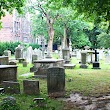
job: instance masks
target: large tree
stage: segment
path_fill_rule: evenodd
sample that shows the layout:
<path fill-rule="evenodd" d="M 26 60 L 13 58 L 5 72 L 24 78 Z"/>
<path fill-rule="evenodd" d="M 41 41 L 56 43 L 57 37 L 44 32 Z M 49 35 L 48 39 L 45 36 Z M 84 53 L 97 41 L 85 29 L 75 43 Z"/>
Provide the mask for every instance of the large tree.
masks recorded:
<path fill-rule="evenodd" d="M 42 1 L 43 0 L 38 0 L 38 1 L 34 3 L 30 0 L 31 4 L 30 8 L 31 6 L 31 9 L 34 9 L 35 11 L 39 11 L 39 13 L 40 13 L 42 18 L 45 19 L 46 19 L 46 24 L 48 31 L 48 38 L 49 36 L 48 41 L 48 49 L 51 53 L 52 49 L 54 35 L 54 27 L 53 26 L 55 22 L 59 15 L 56 10 L 55 12 L 54 10 L 54 12 L 48 8 L 47 8 L 45 4 L 46 4 L 44 0 Z"/>
<path fill-rule="evenodd" d="M 52 8 L 53 8 L 51 4 L 54 4 L 54 9 L 56 6 L 56 9 L 61 7 L 63 6 L 67 6 L 65 7 L 69 6 L 74 7 L 72 8 L 76 11 L 77 15 L 81 14 L 83 17 L 84 18 L 94 21 L 95 25 L 98 23 L 100 23 L 102 21 L 107 22 L 107 27 L 108 25 L 107 32 L 108 33 L 110 29 L 110 0 L 47 0 L 48 2 L 48 6 Z"/>
<path fill-rule="evenodd" d="M 23 10 L 21 8 L 24 6 L 24 2 L 25 2 L 25 0 L 0 0 L 0 20 L 3 16 L 5 16 L 6 12 L 10 12 L 10 13 L 13 12 L 14 9 L 16 9 L 19 13 Z M 1 26 L 1 24 L 0 25 Z M 0 22 L 1 23 L 1 22 Z"/>

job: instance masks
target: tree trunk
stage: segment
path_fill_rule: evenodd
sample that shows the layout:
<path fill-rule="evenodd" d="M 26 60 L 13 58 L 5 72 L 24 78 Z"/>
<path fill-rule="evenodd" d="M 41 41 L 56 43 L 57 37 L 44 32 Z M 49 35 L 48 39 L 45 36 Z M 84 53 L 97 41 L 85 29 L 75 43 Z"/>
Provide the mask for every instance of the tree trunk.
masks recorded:
<path fill-rule="evenodd" d="M 53 43 L 54 33 L 53 24 L 49 24 L 49 28 L 48 32 L 49 38 L 48 45 L 48 49 L 51 53 L 53 49 Z"/>
<path fill-rule="evenodd" d="M 67 35 L 66 30 L 66 26 L 64 26 L 64 44 L 63 48 L 66 48 L 67 46 Z"/>

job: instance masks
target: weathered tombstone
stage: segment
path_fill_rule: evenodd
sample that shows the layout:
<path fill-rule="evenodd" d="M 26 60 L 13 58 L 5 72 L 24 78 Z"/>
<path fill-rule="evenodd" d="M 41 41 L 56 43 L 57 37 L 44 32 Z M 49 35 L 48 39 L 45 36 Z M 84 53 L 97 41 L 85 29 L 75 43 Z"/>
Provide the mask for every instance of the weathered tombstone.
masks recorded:
<path fill-rule="evenodd" d="M 9 57 L 7 56 L 0 56 L 0 65 L 8 65 L 9 63 Z"/>
<path fill-rule="evenodd" d="M 18 59 L 23 57 L 22 52 L 23 48 L 19 45 L 19 46 L 15 48 L 15 58 Z"/>
<path fill-rule="evenodd" d="M 5 93 L 14 94 L 19 94 L 20 92 L 20 84 L 18 82 L 8 81 L 4 81 L 3 80 L 2 85 L 5 91 Z"/>
<path fill-rule="evenodd" d="M 87 52 L 83 51 L 81 53 L 81 63 L 80 68 L 87 68 L 88 66 L 86 64 Z"/>
<path fill-rule="evenodd" d="M 99 54 L 99 51 L 98 53 L 96 49 L 95 52 L 92 54 L 95 54 L 95 62 L 93 62 L 93 69 L 100 69 L 100 63 L 98 62 L 98 58 L 97 54 Z"/>
<path fill-rule="evenodd" d="M 17 81 L 17 66 L 15 65 L 0 65 L 0 83 L 1 85 L 2 81 Z"/>
<path fill-rule="evenodd" d="M 33 80 L 23 80 L 23 90 L 25 94 L 32 95 L 38 95 L 40 93 L 39 86 L 39 81 Z"/>
<path fill-rule="evenodd" d="M 23 67 L 27 67 L 27 62 L 25 61 L 23 61 Z"/>
<path fill-rule="evenodd" d="M 62 49 L 62 52 L 63 58 L 66 64 L 70 62 L 70 52 L 69 48 L 66 48 Z"/>
<path fill-rule="evenodd" d="M 9 50 L 5 50 L 4 53 L 5 56 L 11 57 L 11 51 Z"/>
<path fill-rule="evenodd" d="M 32 61 L 33 50 L 31 46 L 30 45 L 27 49 L 27 59 L 26 57 L 27 61 L 27 62 L 31 63 Z"/>
<path fill-rule="evenodd" d="M 36 61 L 38 56 L 37 55 L 32 55 L 32 64 L 35 59 Z"/>
<path fill-rule="evenodd" d="M 64 96 L 65 92 L 65 72 L 64 68 L 58 67 L 50 67 L 52 68 L 48 68 L 47 77 L 47 88 L 49 97 L 60 97 Z"/>

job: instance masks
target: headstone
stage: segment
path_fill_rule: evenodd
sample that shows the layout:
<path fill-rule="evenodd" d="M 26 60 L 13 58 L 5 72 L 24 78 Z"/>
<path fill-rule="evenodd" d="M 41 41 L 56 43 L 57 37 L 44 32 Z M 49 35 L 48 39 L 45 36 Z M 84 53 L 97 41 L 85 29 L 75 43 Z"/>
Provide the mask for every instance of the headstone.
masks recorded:
<path fill-rule="evenodd" d="M 20 84 L 18 82 L 8 81 L 4 81 L 3 80 L 2 85 L 5 91 L 5 93 L 14 94 L 19 94 L 20 92 Z"/>
<path fill-rule="evenodd" d="M 66 64 L 70 62 L 70 52 L 69 48 L 66 48 L 62 49 L 62 52 L 63 58 Z"/>
<path fill-rule="evenodd" d="M 33 62 L 33 61 L 39 59 L 37 58 L 38 56 L 34 54 L 33 56 L 32 54 L 32 64 Z"/>
<path fill-rule="evenodd" d="M 76 58 L 79 60 L 81 60 L 81 50 L 76 50 Z"/>
<path fill-rule="evenodd" d="M 47 77 L 47 88 L 49 97 L 60 97 L 64 96 L 65 92 L 65 72 L 64 68 L 56 67 L 50 67 L 52 68 L 48 68 Z"/>
<path fill-rule="evenodd" d="M 93 62 L 93 69 L 100 69 L 100 63 L 98 62 L 98 58 L 97 54 L 99 54 L 99 51 L 98 53 L 96 49 L 95 52 L 92 54 L 95 54 L 95 62 Z"/>
<path fill-rule="evenodd" d="M 23 67 L 27 67 L 27 62 L 25 61 L 23 61 Z"/>
<path fill-rule="evenodd" d="M 8 65 L 9 63 L 9 57 L 7 56 L 0 56 L 0 65 Z"/>
<path fill-rule="evenodd" d="M 11 57 L 11 51 L 9 50 L 5 50 L 4 53 L 5 56 Z"/>
<path fill-rule="evenodd" d="M 15 65 L 0 65 L 0 83 L 1 85 L 2 81 L 17 81 L 17 66 Z"/>
<path fill-rule="evenodd" d="M 87 56 L 87 52 L 83 51 L 81 53 L 81 63 L 80 68 L 87 68 L 86 61 Z"/>
<path fill-rule="evenodd" d="M 27 49 L 27 59 L 26 57 L 27 61 L 27 62 L 31 63 L 32 61 L 33 50 L 31 46 L 30 45 Z"/>
<path fill-rule="evenodd" d="M 39 81 L 33 80 L 23 80 L 23 90 L 25 94 L 32 95 L 38 95 L 40 93 L 39 86 Z"/>
<path fill-rule="evenodd" d="M 15 58 L 18 59 L 23 57 L 22 51 L 23 49 L 19 44 L 19 46 L 15 48 Z"/>

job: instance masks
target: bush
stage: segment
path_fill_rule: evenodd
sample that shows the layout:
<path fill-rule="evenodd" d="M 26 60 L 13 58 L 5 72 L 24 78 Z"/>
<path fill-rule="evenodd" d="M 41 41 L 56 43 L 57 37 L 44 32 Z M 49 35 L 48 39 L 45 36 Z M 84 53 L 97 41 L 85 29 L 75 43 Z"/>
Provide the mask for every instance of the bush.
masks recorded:
<path fill-rule="evenodd" d="M 21 43 L 17 42 L 0 42 L 0 55 L 4 55 L 3 54 L 5 50 L 10 50 L 13 55 L 15 51 L 15 48 Z"/>
<path fill-rule="evenodd" d="M 29 47 L 30 45 L 33 49 L 37 48 L 37 49 L 41 46 L 37 44 L 29 44 Z"/>

